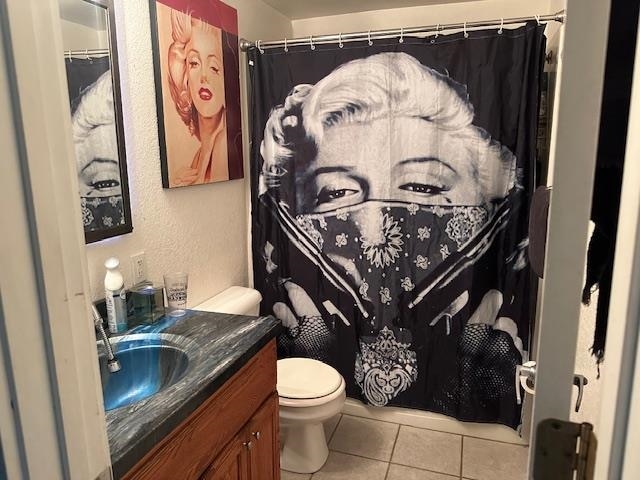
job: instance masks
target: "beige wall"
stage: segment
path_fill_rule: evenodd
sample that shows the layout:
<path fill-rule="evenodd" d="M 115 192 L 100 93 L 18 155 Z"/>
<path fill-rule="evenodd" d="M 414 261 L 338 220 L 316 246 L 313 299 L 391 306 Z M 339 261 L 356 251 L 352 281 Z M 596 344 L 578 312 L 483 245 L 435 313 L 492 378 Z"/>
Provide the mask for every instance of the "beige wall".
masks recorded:
<path fill-rule="evenodd" d="M 84 25 L 63 19 L 61 19 L 63 46 L 64 50 L 70 50 L 99 49 L 108 48 L 108 37 L 106 29 L 102 30 L 98 30 Z"/>
<path fill-rule="evenodd" d="M 296 20 L 292 22 L 294 36 L 299 37 L 340 32 L 361 31 L 389 28 L 419 26 L 437 23 L 453 23 L 466 20 L 470 21 L 551 13 L 556 10 L 550 8 L 549 0 L 481 0 L 475 2 L 471 2 L 380 10 L 326 17 L 320 17 Z"/>
<path fill-rule="evenodd" d="M 124 118 L 134 233 L 86 246 L 93 299 L 103 297 L 104 260 L 110 256 L 118 256 L 127 285 L 131 285 L 130 255 L 142 251 L 146 252 L 149 278 L 160 283 L 165 272 L 186 271 L 190 273 L 189 306 L 194 305 L 232 285 L 246 285 L 248 281 L 247 220 L 246 188 L 248 176 L 240 180 L 168 190 L 162 188 L 161 183 L 148 1 L 137 1 L 116 2 L 116 13 Z M 238 11 L 240 36 L 251 38 L 291 36 L 291 25 L 288 19 L 259 0 L 225 0 Z M 248 132 L 247 123 L 246 89 L 243 84 L 243 102 L 244 132 Z M 249 152 L 248 139 L 245 134 L 245 160 Z"/>

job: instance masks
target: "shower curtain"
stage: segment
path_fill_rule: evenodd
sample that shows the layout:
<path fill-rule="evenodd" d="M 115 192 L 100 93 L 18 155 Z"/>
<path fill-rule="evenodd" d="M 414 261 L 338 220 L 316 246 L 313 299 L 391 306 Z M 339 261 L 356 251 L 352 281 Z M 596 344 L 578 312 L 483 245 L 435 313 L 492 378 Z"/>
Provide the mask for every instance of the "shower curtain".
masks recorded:
<path fill-rule="evenodd" d="M 535 185 L 536 131 L 540 84 L 545 47 L 544 26 L 533 22 L 512 31 L 494 29 L 424 38 L 408 37 L 340 44 L 302 46 L 249 51 L 252 102 L 252 243 L 255 286 L 263 294 L 262 313 L 280 317 L 285 328 L 278 340 L 279 357 L 301 356 L 318 359 L 335 367 L 346 380 L 347 395 L 377 406 L 391 405 L 429 410 L 467 421 L 501 423 L 516 429 L 522 414 L 516 401 L 515 366 L 527 360 L 536 293 L 527 258 L 528 205 Z"/>

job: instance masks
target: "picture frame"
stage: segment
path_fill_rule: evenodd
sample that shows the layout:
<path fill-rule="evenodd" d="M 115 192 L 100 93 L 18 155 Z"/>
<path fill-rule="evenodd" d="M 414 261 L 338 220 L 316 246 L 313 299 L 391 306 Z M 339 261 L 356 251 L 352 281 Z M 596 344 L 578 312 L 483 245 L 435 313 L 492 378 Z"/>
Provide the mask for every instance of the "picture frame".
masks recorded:
<path fill-rule="evenodd" d="M 244 178 L 242 148 L 237 11 L 219 0 L 149 0 L 161 170 L 163 188 L 172 188 Z"/>
<path fill-rule="evenodd" d="M 84 72 L 73 69 L 72 50 L 65 52 L 68 84 L 72 115 L 72 128 L 76 150 L 76 156 L 85 242 L 88 244 L 133 232 L 130 201 L 126 149 L 124 131 L 115 16 L 113 12 L 113 0 L 78 0 L 79 8 L 93 8 L 103 9 L 107 43 L 106 56 L 99 50 L 86 48 L 84 58 L 75 58 L 75 67 L 88 67 L 94 66 L 92 73 L 89 67 Z M 105 118 L 98 118 L 92 110 L 112 114 L 108 121 L 110 130 L 106 135 L 89 134 L 92 128 L 101 127 L 105 128 Z M 96 147 L 101 142 L 111 145 L 114 138 L 116 146 L 111 148 L 109 155 L 104 155 L 104 148 Z M 114 187 L 88 188 L 86 184 L 95 185 L 99 183 L 117 185 L 117 192 L 114 192 Z M 84 113 L 81 109 L 85 109 L 89 117 L 93 117 L 95 121 L 87 129 L 87 116 L 80 118 Z M 78 132 L 77 124 L 85 125 L 86 142 Z M 101 80 L 110 83 L 110 91 L 99 81 L 107 70 L 111 73 Z M 111 98 L 106 97 L 114 110 L 104 107 L 105 93 L 111 94 Z M 106 169 L 97 167 L 97 163 L 110 164 Z M 100 92 L 104 96 L 98 100 L 94 92 Z M 103 137 L 110 137 L 110 141 L 105 142 Z M 97 202 L 102 205 L 91 205 L 91 202 Z M 99 19 L 99 13 L 94 16 Z M 96 31 L 98 37 L 102 34 Z M 87 169 L 93 172 L 87 174 Z M 78 54 L 77 49 L 73 54 Z"/>

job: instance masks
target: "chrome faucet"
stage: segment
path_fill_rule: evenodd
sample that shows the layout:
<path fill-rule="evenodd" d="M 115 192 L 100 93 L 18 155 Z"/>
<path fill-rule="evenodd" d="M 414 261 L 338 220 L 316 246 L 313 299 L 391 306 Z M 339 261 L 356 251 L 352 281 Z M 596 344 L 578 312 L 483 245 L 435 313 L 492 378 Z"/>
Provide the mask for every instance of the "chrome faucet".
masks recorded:
<path fill-rule="evenodd" d="M 109 372 L 113 373 L 117 372 L 121 370 L 121 366 L 113 351 L 112 347 L 104 329 L 103 320 L 95 305 L 92 305 L 92 310 L 94 322 L 95 327 L 100 337 L 103 342 L 107 352 L 107 367 Z"/>

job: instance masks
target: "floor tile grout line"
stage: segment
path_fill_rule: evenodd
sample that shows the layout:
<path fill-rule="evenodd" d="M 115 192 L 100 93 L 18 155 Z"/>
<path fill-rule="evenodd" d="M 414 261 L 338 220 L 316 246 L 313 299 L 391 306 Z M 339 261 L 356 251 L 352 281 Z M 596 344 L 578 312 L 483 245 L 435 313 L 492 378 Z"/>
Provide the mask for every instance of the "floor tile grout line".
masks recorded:
<path fill-rule="evenodd" d="M 374 461 L 385 463 L 392 463 L 388 460 L 384 460 L 377 458 L 369 457 L 364 455 L 347 452 L 341 450 L 337 450 L 333 448 L 330 448 L 330 452 L 333 452 L 338 453 L 344 455 L 348 455 L 357 457 L 369 460 Z"/>
<path fill-rule="evenodd" d="M 459 477 L 459 475 L 457 474 L 453 474 L 445 472 L 434 470 L 429 469 L 412 465 L 410 465 L 391 461 L 393 462 L 388 462 L 391 464 L 409 468 L 425 472 L 448 476 L 454 478 Z"/>
<path fill-rule="evenodd" d="M 391 454 L 389 460 L 390 464 L 392 462 L 394 455 L 397 443 L 398 440 L 401 427 L 402 426 L 398 424 L 397 426 L 398 426 L 395 437 L 393 445 L 391 450 Z"/>
<path fill-rule="evenodd" d="M 384 480 L 388 480 L 388 476 L 390 468 L 391 463 L 389 462 L 387 462 L 387 467 L 385 475 Z"/>
<path fill-rule="evenodd" d="M 431 431 L 453 435 L 464 436 L 481 440 L 500 443 L 517 446 L 528 447 L 530 445 L 502 440 L 496 440 L 471 434 L 463 433 L 455 433 L 448 431 L 418 426 L 411 424 L 388 421 L 361 415 L 341 413 L 342 417 L 347 416 L 381 422 L 410 427 L 418 429 Z M 502 424 L 496 424 L 490 423 L 489 425 L 496 425 L 500 426 Z"/>
<path fill-rule="evenodd" d="M 426 472 L 433 473 L 450 476 L 454 478 L 460 476 L 458 475 L 449 473 L 425 468 L 392 461 L 387 462 L 382 460 L 372 458 L 356 454 L 348 453 L 336 450 L 330 450 L 338 454 L 360 458 L 381 463 L 385 463 L 389 464 L 387 469 L 390 469 L 391 464 Z M 315 473 L 309 478 L 312 480 Z"/>
<path fill-rule="evenodd" d="M 380 422 L 383 423 L 389 423 L 397 427 L 389 459 L 382 459 L 364 455 L 362 454 L 344 451 L 336 448 L 329 445 L 330 442 L 327 442 L 330 451 L 333 451 L 338 453 L 350 455 L 366 459 L 373 460 L 381 462 L 391 462 L 391 458 L 393 457 L 393 453 L 397 440 L 400 428 L 400 424 L 391 423 L 391 422 Z M 334 431 L 332 438 L 337 433 L 338 427 L 345 415 L 343 413 L 339 422 Z M 367 419 L 376 422 L 378 421 L 376 420 Z M 360 418 L 365 418 L 363 417 L 357 417 Z"/>
<path fill-rule="evenodd" d="M 461 435 L 461 436 L 489 442 L 499 443 L 519 447 L 529 448 L 530 444 L 525 444 L 509 442 L 500 440 L 495 440 L 477 436 L 465 434 L 458 434 Z M 448 432 L 443 432 L 446 433 Z"/>
<path fill-rule="evenodd" d="M 464 452 L 464 436 L 461 436 L 461 440 L 460 457 L 460 466 L 459 475 L 461 479 L 462 477 L 463 472 Z"/>

